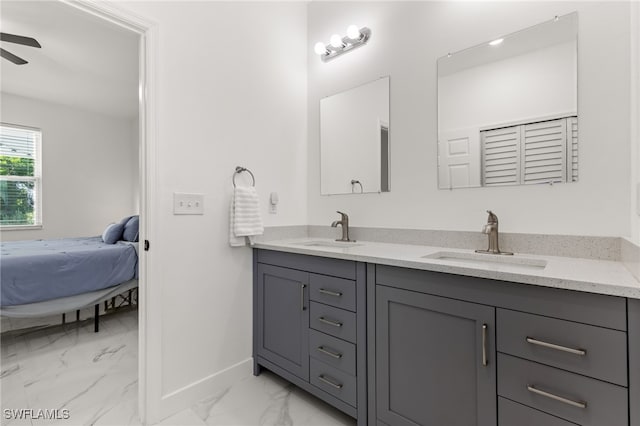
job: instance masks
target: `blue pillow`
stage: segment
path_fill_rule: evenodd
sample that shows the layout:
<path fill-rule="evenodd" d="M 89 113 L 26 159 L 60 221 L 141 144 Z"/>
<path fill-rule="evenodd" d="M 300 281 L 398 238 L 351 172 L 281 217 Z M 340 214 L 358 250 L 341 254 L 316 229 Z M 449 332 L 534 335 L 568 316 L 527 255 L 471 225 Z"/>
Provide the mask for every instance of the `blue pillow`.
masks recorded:
<path fill-rule="evenodd" d="M 124 229 L 122 237 L 123 240 L 133 242 L 137 242 L 139 238 L 139 216 L 135 215 L 128 220 L 124 226 Z"/>
<path fill-rule="evenodd" d="M 105 243 L 110 244 L 115 244 L 119 240 L 120 240 L 123 234 L 124 229 L 124 225 L 120 223 L 112 223 L 107 226 L 102 235 L 102 239 Z"/>

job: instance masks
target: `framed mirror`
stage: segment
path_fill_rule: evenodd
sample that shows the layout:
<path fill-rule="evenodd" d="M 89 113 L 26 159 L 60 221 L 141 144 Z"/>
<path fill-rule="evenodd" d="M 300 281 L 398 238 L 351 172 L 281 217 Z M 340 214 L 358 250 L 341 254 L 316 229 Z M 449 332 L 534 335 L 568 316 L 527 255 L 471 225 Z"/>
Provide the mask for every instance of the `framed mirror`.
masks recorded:
<path fill-rule="evenodd" d="M 320 100 L 320 131 L 321 195 L 381 192 L 389 192 L 389 77 L 387 76 Z"/>
<path fill-rule="evenodd" d="M 440 189 L 510 185 L 545 184 L 578 181 L 577 46 L 578 15 L 574 12 L 446 56 L 438 59 L 438 180 Z"/>

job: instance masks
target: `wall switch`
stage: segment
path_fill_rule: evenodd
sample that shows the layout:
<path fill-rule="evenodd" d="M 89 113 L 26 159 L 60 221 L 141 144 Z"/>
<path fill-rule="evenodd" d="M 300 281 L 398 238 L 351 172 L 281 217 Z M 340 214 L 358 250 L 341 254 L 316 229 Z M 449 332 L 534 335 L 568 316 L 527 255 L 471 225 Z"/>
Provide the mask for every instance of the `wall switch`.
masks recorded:
<path fill-rule="evenodd" d="M 183 193 L 174 193 L 174 215 L 200 215 L 204 214 L 204 198 L 203 194 Z"/>
<path fill-rule="evenodd" d="M 277 205 L 279 201 L 279 197 L 277 192 L 272 192 L 270 195 L 269 209 L 269 213 L 274 214 L 278 213 L 277 212 Z"/>

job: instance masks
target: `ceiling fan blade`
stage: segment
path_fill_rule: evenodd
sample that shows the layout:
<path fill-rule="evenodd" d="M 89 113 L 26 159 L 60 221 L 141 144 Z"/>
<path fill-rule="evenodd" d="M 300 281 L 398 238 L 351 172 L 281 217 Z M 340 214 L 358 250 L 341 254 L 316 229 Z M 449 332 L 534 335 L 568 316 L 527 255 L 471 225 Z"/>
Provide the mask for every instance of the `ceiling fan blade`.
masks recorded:
<path fill-rule="evenodd" d="M 0 33 L 0 41 L 4 41 L 24 45 L 38 48 L 42 48 L 41 47 L 40 43 L 34 38 L 16 35 L 5 33 Z"/>
<path fill-rule="evenodd" d="M 3 58 L 8 60 L 13 63 L 17 65 L 23 65 L 28 63 L 29 62 L 9 52 L 4 49 L 0 48 L 0 56 Z"/>

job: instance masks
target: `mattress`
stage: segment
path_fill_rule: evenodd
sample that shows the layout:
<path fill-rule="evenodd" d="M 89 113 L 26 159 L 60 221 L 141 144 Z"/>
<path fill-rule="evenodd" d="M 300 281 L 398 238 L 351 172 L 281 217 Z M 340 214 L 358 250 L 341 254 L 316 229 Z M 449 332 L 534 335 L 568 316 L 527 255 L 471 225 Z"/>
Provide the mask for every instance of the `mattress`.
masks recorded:
<path fill-rule="evenodd" d="M 135 243 L 120 241 L 115 244 L 105 244 L 100 237 L 89 237 L 85 238 L 70 238 L 50 240 L 40 240 L 0 242 L 0 306 L 4 307 L 38 302 L 85 293 L 107 288 L 137 278 L 137 268 L 138 258 Z"/>

